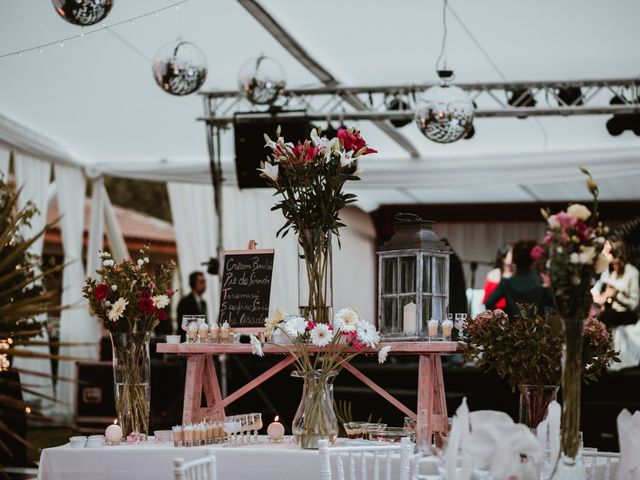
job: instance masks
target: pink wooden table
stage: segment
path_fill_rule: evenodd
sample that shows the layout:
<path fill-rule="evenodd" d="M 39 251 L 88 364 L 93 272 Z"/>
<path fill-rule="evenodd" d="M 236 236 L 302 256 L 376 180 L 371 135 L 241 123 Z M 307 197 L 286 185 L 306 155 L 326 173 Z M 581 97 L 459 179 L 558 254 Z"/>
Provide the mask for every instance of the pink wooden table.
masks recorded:
<path fill-rule="evenodd" d="M 281 346 L 266 343 L 262 348 L 265 354 L 285 355 L 282 360 L 234 392 L 223 398 L 221 392 L 214 363 L 213 356 L 224 354 L 252 354 L 250 344 L 171 344 L 161 343 L 157 345 L 157 353 L 185 355 L 188 357 L 184 393 L 183 424 L 201 421 L 206 417 L 223 419 L 225 407 L 256 387 L 291 364 L 294 360 Z M 405 414 L 417 420 L 417 432 L 418 442 L 430 438 L 433 433 L 446 433 L 448 428 L 446 403 L 441 360 L 441 356 L 459 353 L 458 342 L 382 342 L 378 348 L 391 345 L 390 355 L 419 355 L 419 366 L 417 392 L 417 414 L 356 368 L 350 364 L 344 364 L 344 368 Z M 203 390 L 206 398 L 206 407 L 200 405 Z M 321 351 L 321 348 L 309 347 L 310 351 Z M 363 353 L 377 354 L 375 351 L 364 350 Z"/>

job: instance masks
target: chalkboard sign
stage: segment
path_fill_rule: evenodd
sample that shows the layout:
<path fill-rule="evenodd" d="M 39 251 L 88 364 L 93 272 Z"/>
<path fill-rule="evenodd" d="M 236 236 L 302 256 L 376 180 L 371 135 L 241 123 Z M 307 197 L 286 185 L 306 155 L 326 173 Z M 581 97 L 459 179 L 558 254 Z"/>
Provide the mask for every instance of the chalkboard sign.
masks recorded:
<path fill-rule="evenodd" d="M 220 288 L 221 296 L 220 300 L 219 323 L 228 322 L 231 328 L 236 329 L 244 328 L 257 329 L 264 327 L 264 322 L 268 315 L 274 256 L 274 250 L 263 250 L 254 249 L 246 250 L 225 251 L 223 270 Z"/>

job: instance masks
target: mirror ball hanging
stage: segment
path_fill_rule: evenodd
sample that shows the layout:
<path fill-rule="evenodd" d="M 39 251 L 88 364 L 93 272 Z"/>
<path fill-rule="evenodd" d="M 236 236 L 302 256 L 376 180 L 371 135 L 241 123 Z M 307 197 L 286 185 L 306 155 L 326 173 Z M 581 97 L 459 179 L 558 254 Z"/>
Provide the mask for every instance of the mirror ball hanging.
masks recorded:
<path fill-rule="evenodd" d="M 205 81 L 207 73 L 207 62 L 203 53 L 194 43 L 178 40 L 164 45 L 155 53 L 152 67 L 155 81 L 164 91 L 173 95 L 180 96 L 191 94 L 199 89 Z"/>
<path fill-rule="evenodd" d="M 238 82 L 241 93 L 251 102 L 260 105 L 267 105 L 273 103 L 284 88 L 286 84 L 286 78 L 284 70 L 278 62 L 271 58 L 262 55 L 249 60 L 240 68 Z"/>
<path fill-rule="evenodd" d="M 454 142 L 460 139 L 472 126 L 474 110 L 473 103 L 466 92 L 458 87 L 446 83 L 431 87 L 425 93 L 418 105 L 415 114 L 415 121 L 421 132 L 429 139 L 435 142 L 444 144 Z"/>
<path fill-rule="evenodd" d="M 89 26 L 97 23 L 106 18 L 113 5 L 113 0 L 52 0 L 52 4 L 59 15 L 71 24 L 82 26 Z"/>

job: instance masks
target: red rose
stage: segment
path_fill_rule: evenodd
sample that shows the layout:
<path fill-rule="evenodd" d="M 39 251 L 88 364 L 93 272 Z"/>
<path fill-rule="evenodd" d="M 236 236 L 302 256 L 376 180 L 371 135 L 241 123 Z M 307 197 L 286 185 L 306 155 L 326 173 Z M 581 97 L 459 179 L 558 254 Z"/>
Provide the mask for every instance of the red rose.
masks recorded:
<path fill-rule="evenodd" d="M 159 321 L 164 321 L 168 320 L 168 316 L 166 312 L 163 310 L 159 309 L 157 312 L 157 314 Z"/>
<path fill-rule="evenodd" d="M 103 301 L 108 297 L 109 289 L 108 285 L 104 284 L 100 284 L 98 285 L 97 285 L 93 293 L 94 298 L 97 302 L 101 302 Z"/>
<path fill-rule="evenodd" d="M 142 297 L 138 304 L 138 307 L 143 313 L 148 314 L 152 313 L 154 311 L 155 307 L 152 299 L 148 297 Z"/>
<path fill-rule="evenodd" d="M 540 245 L 535 245 L 530 252 L 530 258 L 535 261 L 537 261 L 542 259 L 546 257 L 546 250 Z"/>

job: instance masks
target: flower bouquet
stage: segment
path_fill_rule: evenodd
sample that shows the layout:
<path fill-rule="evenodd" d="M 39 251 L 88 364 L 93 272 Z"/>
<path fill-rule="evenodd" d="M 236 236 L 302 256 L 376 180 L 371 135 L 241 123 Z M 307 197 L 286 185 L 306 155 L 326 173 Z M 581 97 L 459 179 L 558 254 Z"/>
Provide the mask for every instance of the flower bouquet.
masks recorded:
<path fill-rule="evenodd" d="M 343 192 L 346 181 L 359 181 L 355 163 L 357 158 L 377 152 L 367 146 L 365 141 L 357 130 L 340 128 L 335 138 L 321 137 L 315 129 L 311 133 L 310 138 L 295 145 L 284 141 L 278 128 L 275 142 L 265 135 L 266 145 L 272 153 L 259 169 L 261 175 L 274 187 L 281 198 L 271 210 L 282 210 L 286 222 L 276 234 L 284 236 L 291 230 L 298 235 L 299 257 L 304 263 L 299 270 L 299 303 L 302 315 L 313 322 L 328 324 L 331 318 L 332 290 L 332 262 L 331 251 L 332 235 L 339 236 L 339 229 L 345 225 L 340 222 L 339 213 L 342 208 L 356 201 L 356 195 Z"/>
<path fill-rule="evenodd" d="M 562 340 L 562 326 L 555 316 L 547 320 L 536 313 L 534 306 L 519 305 L 519 316 L 510 320 L 503 310 L 488 310 L 467 321 L 465 332 L 465 339 L 462 343 L 467 361 L 476 361 L 477 366 L 486 370 L 495 370 L 500 377 L 507 380 L 513 391 L 518 387 L 520 394 L 520 421 L 534 429 L 543 420 L 550 402 L 556 399 L 558 387 L 561 378 Z M 581 365 L 584 381 L 597 381 L 612 361 L 618 361 L 617 354 L 612 348 L 612 339 L 604 324 L 595 318 L 591 318 L 585 323 L 582 334 L 584 343 Z"/>
<path fill-rule="evenodd" d="M 157 323 L 168 319 L 166 309 L 174 292 L 170 287 L 175 267 L 174 261 L 160 266 L 155 276 L 148 272 L 149 250 L 146 246 L 140 251 L 141 257 L 134 263 L 129 259 L 117 264 L 106 251 L 101 253 L 102 267 L 96 271 L 101 279 L 87 278 L 82 294 L 87 298 L 91 315 L 101 319 L 105 328 L 110 332 L 113 350 L 114 386 L 118 419 L 125 436 L 132 432 L 148 434 L 149 422 L 150 388 L 149 338 Z"/>
<path fill-rule="evenodd" d="M 319 439 L 326 439 L 332 443 L 336 439 L 338 432 L 338 423 L 333 407 L 333 380 L 344 365 L 364 350 L 375 351 L 380 340 L 379 334 L 374 325 L 366 320 L 359 317 L 355 311 L 345 308 L 337 312 L 333 324 L 316 323 L 297 315 L 286 315 L 278 309 L 266 322 L 266 338 L 271 341 L 276 330 L 280 330 L 290 344 L 278 344 L 291 355 L 297 369 L 292 375 L 304 380 L 303 396 L 293 421 L 292 431 L 295 441 L 304 448 L 318 448 Z M 380 364 L 386 360 L 390 347 L 385 347 L 378 352 Z"/>
<path fill-rule="evenodd" d="M 547 209 L 541 212 L 549 225 L 542 243 L 532 249 L 531 255 L 540 271 L 546 273 L 550 279 L 550 287 L 555 310 L 564 322 L 564 352 L 562 380 L 563 395 L 562 436 L 563 459 L 555 473 L 554 478 L 583 478 L 584 474 L 579 457 L 579 430 L 581 393 L 583 325 L 588 315 L 592 300 L 590 290 L 596 280 L 596 276 L 606 268 L 608 261 L 601 253 L 603 249 L 608 228 L 599 221 L 597 197 L 599 188 L 586 168 L 581 168 L 582 172 L 587 175 L 587 187 L 593 197 L 592 210 L 581 204 L 572 204 L 565 210 L 552 215 Z"/>

